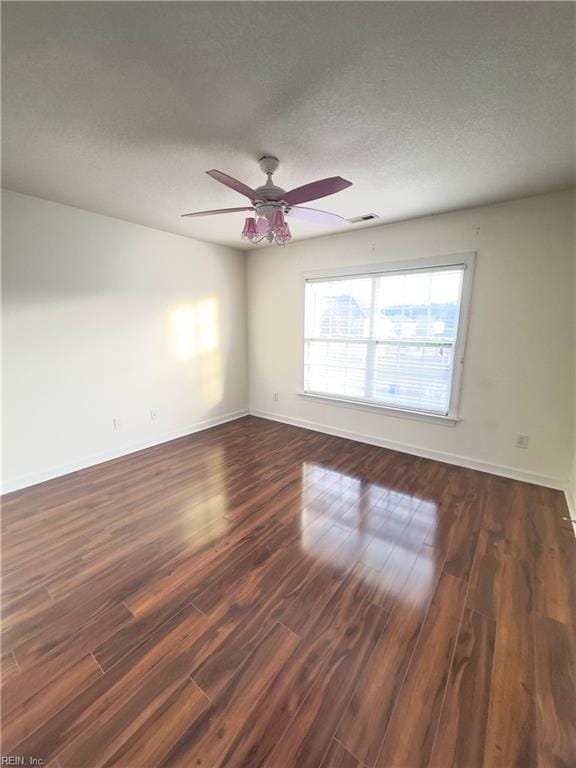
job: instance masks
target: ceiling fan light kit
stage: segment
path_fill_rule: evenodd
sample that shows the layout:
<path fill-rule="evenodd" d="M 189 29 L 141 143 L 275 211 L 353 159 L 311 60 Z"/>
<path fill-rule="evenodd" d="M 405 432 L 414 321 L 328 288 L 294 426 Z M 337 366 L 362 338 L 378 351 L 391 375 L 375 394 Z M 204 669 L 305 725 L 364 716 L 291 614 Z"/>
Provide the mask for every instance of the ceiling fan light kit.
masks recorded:
<path fill-rule="evenodd" d="M 247 240 L 253 244 L 257 244 L 266 239 L 270 243 L 274 242 L 279 245 L 286 245 L 292 238 L 289 226 L 285 221 L 282 209 L 276 208 L 272 213 L 270 221 L 268 219 L 266 214 L 261 214 L 256 222 L 256 218 L 246 218 L 241 238 Z"/>
<path fill-rule="evenodd" d="M 349 187 L 352 183 L 338 176 L 321 180 L 293 189 L 288 192 L 274 184 L 272 177 L 279 164 L 278 158 L 271 156 L 264 156 L 259 161 L 260 169 L 268 176 L 265 184 L 254 189 L 226 174 L 214 169 L 206 172 L 209 176 L 251 200 L 251 207 L 213 210 L 184 214 L 183 217 L 194 217 L 244 211 L 251 211 L 253 216 L 246 217 L 241 238 L 255 244 L 265 241 L 283 246 L 290 242 L 292 236 L 286 217 L 298 218 L 327 226 L 338 226 L 344 222 L 344 218 L 335 214 L 300 206 L 300 204 L 333 194 Z"/>

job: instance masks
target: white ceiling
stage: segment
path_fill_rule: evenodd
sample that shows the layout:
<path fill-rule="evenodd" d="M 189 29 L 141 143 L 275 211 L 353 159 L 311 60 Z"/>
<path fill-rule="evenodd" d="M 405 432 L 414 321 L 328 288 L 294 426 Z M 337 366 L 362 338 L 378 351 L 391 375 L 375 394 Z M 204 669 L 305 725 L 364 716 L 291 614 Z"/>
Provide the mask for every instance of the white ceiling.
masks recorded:
<path fill-rule="evenodd" d="M 350 218 L 370 211 L 389 221 L 564 188 L 574 184 L 574 7 L 572 3 L 201 2 L 55 3 L 7 3 L 3 3 L 3 177 L 7 188 L 192 237 L 241 247 L 242 214 L 188 220 L 178 218 L 182 212 L 242 205 L 243 198 L 204 175 L 205 169 L 218 168 L 255 187 L 264 181 L 255 162 L 262 153 L 276 154 L 282 162 L 274 181 L 287 189 L 327 176 L 342 175 L 355 186 L 315 205 Z M 297 237 L 312 237 L 330 231 L 300 221 L 292 226 Z"/>

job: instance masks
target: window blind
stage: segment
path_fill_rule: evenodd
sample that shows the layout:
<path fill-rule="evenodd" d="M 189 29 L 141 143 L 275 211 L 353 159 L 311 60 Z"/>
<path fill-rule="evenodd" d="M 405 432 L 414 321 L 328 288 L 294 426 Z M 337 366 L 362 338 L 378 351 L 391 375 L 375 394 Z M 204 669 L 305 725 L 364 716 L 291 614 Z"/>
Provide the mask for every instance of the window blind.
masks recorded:
<path fill-rule="evenodd" d="M 411 410 L 447 415 L 450 405 L 465 264 L 311 280 L 305 284 L 304 392 Z"/>

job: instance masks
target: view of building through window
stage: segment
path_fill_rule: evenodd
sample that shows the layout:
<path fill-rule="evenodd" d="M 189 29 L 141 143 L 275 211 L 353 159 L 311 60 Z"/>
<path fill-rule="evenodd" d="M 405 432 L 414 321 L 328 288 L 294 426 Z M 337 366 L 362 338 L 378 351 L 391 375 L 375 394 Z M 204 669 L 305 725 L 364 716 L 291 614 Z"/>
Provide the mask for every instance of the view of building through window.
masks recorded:
<path fill-rule="evenodd" d="M 308 281 L 305 287 L 304 391 L 447 415 L 450 402 L 455 346 L 458 328 L 464 267 L 433 268 L 410 271 Z"/>

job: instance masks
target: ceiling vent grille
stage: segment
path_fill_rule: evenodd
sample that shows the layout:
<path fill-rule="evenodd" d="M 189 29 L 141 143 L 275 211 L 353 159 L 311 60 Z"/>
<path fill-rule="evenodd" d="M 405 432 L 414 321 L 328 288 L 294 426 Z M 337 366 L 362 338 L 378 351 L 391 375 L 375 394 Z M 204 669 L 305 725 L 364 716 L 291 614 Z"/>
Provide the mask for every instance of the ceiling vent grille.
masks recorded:
<path fill-rule="evenodd" d="M 348 222 L 352 224 L 360 223 L 377 219 L 380 217 L 374 213 L 370 213 L 348 219 Z"/>

